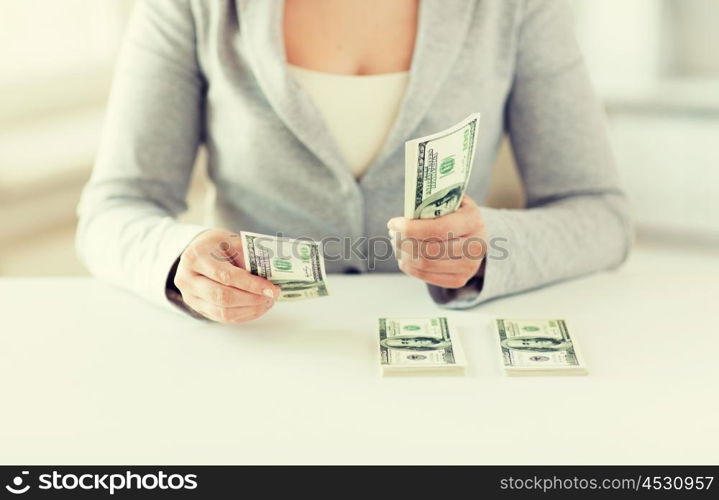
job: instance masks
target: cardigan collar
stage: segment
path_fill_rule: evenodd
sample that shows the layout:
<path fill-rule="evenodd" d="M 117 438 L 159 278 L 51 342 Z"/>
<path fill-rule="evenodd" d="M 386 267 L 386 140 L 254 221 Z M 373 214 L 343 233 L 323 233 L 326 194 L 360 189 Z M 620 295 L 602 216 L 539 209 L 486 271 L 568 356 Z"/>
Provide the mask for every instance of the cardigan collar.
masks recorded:
<path fill-rule="evenodd" d="M 287 71 L 283 28 L 284 0 L 238 0 L 241 40 L 260 87 L 274 110 L 294 135 L 328 167 L 343 179 L 355 181 L 332 135 L 327 129 L 319 111 L 309 96 L 296 84 Z M 370 177 L 399 144 L 405 142 L 424 117 L 458 55 L 466 38 L 475 2 L 466 0 L 420 0 L 417 32 L 409 76 L 409 82 L 396 119 L 382 147 L 362 179 Z"/>

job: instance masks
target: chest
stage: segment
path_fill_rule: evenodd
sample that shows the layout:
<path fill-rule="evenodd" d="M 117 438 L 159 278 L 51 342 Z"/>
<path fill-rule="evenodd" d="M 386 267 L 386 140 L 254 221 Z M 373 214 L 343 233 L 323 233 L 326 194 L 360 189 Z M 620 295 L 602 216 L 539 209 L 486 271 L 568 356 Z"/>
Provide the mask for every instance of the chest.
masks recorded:
<path fill-rule="evenodd" d="M 288 63 L 305 68 L 331 73 L 358 75 L 401 72 L 410 69 L 417 31 L 418 0 L 365 0 L 361 1 L 337 0 L 285 0 L 283 23 L 284 44 Z"/>

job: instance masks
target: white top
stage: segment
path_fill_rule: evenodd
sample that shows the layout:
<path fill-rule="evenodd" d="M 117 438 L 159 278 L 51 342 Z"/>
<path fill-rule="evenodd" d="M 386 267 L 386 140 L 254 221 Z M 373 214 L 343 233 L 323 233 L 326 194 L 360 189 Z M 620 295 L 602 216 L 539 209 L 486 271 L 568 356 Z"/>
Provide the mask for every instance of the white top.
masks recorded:
<path fill-rule="evenodd" d="M 398 113 L 407 85 L 409 72 L 403 72 L 369 75 L 344 75 L 315 71 L 288 64 L 290 74 L 303 90 L 309 94 L 323 117 L 350 169 L 356 178 L 361 177 L 375 158 L 382 147 Z"/>
<path fill-rule="evenodd" d="M 642 248 L 639 244 L 624 268 L 485 303 L 481 308 L 451 312 L 432 303 L 421 281 L 399 274 L 330 275 L 330 297 L 276 304 L 265 317 L 245 324 L 223 326 L 162 310 L 124 291 L 90 279 L 0 279 L 0 376 L 4 406 L 0 415 L 0 463 L 48 463 L 391 464 L 717 463 L 719 449 L 717 383 L 719 376 L 716 298 L 719 294 L 719 262 L 714 248 Z M 456 326 L 468 360 L 466 376 L 381 377 L 376 322 L 378 316 L 447 315 Z M 504 377 L 490 322 L 493 317 L 565 317 L 585 356 L 589 375 L 574 377 Z"/>

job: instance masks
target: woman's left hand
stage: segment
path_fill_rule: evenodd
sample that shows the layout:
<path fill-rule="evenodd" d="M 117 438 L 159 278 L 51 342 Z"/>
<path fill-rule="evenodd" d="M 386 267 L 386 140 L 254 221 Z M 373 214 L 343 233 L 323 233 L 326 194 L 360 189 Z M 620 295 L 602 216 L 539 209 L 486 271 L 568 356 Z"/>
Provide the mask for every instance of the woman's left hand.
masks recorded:
<path fill-rule="evenodd" d="M 388 223 L 400 269 L 407 274 L 418 278 L 430 284 L 446 288 L 462 288 L 473 277 L 477 275 L 486 253 L 487 245 L 484 223 L 478 206 L 469 196 L 465 195 L 459 209 L 454 213 L 433 219 L 409 219 L 402 217 L 392 218 Z"/>

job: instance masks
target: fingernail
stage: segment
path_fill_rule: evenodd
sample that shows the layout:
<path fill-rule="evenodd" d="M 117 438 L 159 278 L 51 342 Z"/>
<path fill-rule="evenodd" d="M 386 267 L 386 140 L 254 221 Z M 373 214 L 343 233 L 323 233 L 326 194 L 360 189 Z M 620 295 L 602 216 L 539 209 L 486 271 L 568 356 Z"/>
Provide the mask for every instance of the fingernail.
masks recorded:
<path fill-rule="evenodd" d="M 268 288 L 263 290 L 263 294 L 268 297 L 270 298 L 274 298 L 274 294 L 272 290 Z"/>
<path fill-rule="evenodd" d="M 400 221 L 400 218 L 393 218 L 389 220 L 387 225 L 388 229 L 395 231 L 399 230 L 398 229 L 398 225 Z"/>

